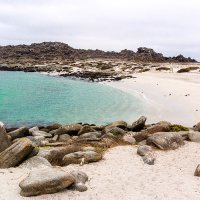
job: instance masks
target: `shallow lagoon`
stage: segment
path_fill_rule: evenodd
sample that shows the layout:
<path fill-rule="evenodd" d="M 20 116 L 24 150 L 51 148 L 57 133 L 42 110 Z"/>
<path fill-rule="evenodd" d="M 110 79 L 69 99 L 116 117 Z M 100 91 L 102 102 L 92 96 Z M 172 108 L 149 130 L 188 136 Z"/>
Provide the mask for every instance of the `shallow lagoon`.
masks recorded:
<path fill-rule="evenodd" d="M 81 122 L 86 123 L 105 124 L 116 120 L 123 119 L 129 121 L 135 120 L 143 111 L 143 106 L 141 101 L 135 96 L 133 96 L 122 91 L 102 84 L 86 82 L 87 81 L 74 80 L 58 77 L 53 77 L 37 73 L 11 72 L 0 71 L 0 120 L 7 124 L 6 125 L 10 127 L 26 125 L 29 126 L 36 124 L 44 125 L 56 122 L 64 124 Z"/>

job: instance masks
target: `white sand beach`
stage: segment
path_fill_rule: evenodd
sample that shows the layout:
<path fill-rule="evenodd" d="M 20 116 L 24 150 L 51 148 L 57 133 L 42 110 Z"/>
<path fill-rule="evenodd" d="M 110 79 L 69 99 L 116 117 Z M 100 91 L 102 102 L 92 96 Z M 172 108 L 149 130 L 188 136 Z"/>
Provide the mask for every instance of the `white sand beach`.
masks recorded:
<path fill-rule="evenodd" d="M 184 73 L 156 72 L 144 72 L 146 73 L 134 74 L 136 78 L 123 80 L 119 82 L 109 82 L 105 84 L 115 87 L 131 94 L 137 95 L 145 101 L 146 108 L 143 114 L 147 116 L 148 122 L 152 123 L 165 120 L 174 123 L 182 124 L 188 126 L 193 126 L 196 122 L 200 120 L 200 73 Z"/>
<path fill-rule="evenodd" d="M 158 151 L 155 153 L 156 159 L 156 164 L 151 166 L 144 164 L 140 156 L 136 154 L 137 146 L 120 146 L 110 149 L 105 155 L 103 160 L 99 162 L 82 166 L 76 165 L 72 165 L 62 168 L 68 171 L 77 169 L 87 173 L 89 177 L 89 181 L 87 182 L 88 190 L 82 193 L 75 191 L 64 190 L 64 191 L 58 193 L 26 198 L 19 195 L 20 189 L 18 185 L 21 180 L 27 176 L 28 170 L 18 168 L 4 169 L 6 170 L 0 169 L 0 181 L 1 185 L 0 200 L 20 200 L 24 199 L 37 200 L 61 200 L 65 199 L 82 200 L 90 199 L 91 200 L 122 200 L 120 199 L 127 200 L 166 200 L 177 199 L 186 200 L 190 199 L 195 200 L 199 200 L 200 192 L 200 178 L 193 175 L 196 167 L 200 162 L 200 144 L 191 142 L 178 149 L 166 152 L 162 151 Z"/>

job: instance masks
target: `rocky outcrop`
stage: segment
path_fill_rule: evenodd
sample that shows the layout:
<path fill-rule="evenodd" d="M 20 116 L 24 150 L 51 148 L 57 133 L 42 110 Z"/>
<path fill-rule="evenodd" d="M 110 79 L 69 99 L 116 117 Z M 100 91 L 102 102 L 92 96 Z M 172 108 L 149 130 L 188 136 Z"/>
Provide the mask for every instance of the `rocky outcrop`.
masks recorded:
<path fill-rule="evenodd" d="M 29 139 L 25 138 L 22 138 L 20 139 L 5 150 L 4 151 L 0 153 L 0 168 L 5 168 L 14 167 L 21 163 L 33 150 L 34 148 L 31 141 Z"/>
<path fill-rule="evenodd" d="M 38 62 L 40 63 L 56 61 L 57 63 L 62 62 L 68 62 L 77 59 L 99 58 L 104 59 L 108 58 L 115 59 L 123 59 L 136 61 L 149 62 L 168 62 L 166 61 L 175 62 L 196 62 L 195 60 L 190 58 L 186 58 L 181 55 L 174 57 L 165 57 L 160 53 L 156 52 L 152 49 L 144 47 L 140 47 L 136 53 L 130 50 L 122 50 L 120 53 L 112 51 L 110 52 L 106 52 L 99 50 L 91 50 L 75 49 L 66 44 L 58 42 L 45 42 L 41 43 L 34 43 L 30 45 L 0 46 L 0 59 L 1 63 L 33 63 Z M 18 69 L 32 71 L 37 71 L 37 68 L 28 68 L 26 69 L 18 64 L 19 65 L 14 65 L 12 69 L 14 70 Z M 1 70 L 9 70 L 8 66 L 5 65 L 1 66 Z"/>
<path fill-rule="evenodd" d="M 63 170 L 59 168 L 50 168 L 46 169 L 46 168 L 41 170 L 31 171 L 29 175 L 23 180 L 19 183 L 21 190 L 20 194 L 23 196 L 27 197 L 40 195 L 45 194 L 49 194 L 58 192 L 72 185 L 75 181 L 76 180 L 74 176 L 69 173 L 67 173 Z"/>
<path fill-rule="evenodd" d="M 4 151 L 5 149 L 9 147 L 11 143 L 6 132 L 6 130 L 3 123 L 1 121 L 0 123 L 0 152 Z"/>

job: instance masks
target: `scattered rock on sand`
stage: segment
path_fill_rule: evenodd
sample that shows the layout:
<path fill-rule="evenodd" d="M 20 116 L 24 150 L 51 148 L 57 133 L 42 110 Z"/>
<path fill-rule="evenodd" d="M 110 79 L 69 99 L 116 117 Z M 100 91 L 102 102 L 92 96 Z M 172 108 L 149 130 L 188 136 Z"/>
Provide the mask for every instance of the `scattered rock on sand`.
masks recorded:
<path fill-rule="evenodd" d="M 81 162 L 88 163 L 92 162 L 96 162 L 102 159 L 102 155 L 101 154 L 94 151 L 79 151 L 77 152 L 71 153 L 64 156 L 63 159 L 63 165 L 76 164 L 80 164 Z"/>
<path fill-rule="evenodd" d="M 159 132 L 151 135 L 147 138 L 147 144 L 152 145 L 154 145 L 159 148 L 163 150 L 175 149 L 185 144 L 184 143 L 182 136 L 179 133 L 175 132 Z"/>
<path fill-rule="evenodd" d="M 147 145 L 143 145 L 139 146 L 137 150 L 137 154 L 141 156 L 144 156 L 150 153 L 151 151 L 152 153 L 152 147 L 151 147 Z"/>
<path fill-rule="evenodd" d="M 87 180 L 88 182 L 88 178 L 87 174 L 83 173 L 85 172 L 77 171 L 73 171 L 70 173 L 73 177 L 74 175 L 75 181 L 72 186 L 72 188 L 73 188 L 78 191 L 81 192 L 85 191 L 87 190 L 87 186 L 85 184 Z"/>
<path fill-rule="evenodd" d="M 148 164 L 149 165 L 154 165 L 155 161 L 155 156 L 154 158 L 153 154 L 149 153 L 151 154 L 148 154 L 142 157 L 144 163 Z"/>
<path fill-rule="evenodd" d="M 132 131 L 136 131 L 136 132 L 140 131 L 144 128 L 146 120 L 147 120 L 147 118 L 143 116 L 141 116 L 137 121 L 133 122 L 131 129 Z"/>
<path fill-rule="evenodd" d="M 200 177 L 200 165 L 198 165 L 195 171 L 194 176 L 196 176 Z"/>
<path fill-rule="evenodd" d="M 4 125 L 1 121 L 0 124 L 0 152 L 4 151 L 5 149 L 9 147 L 11 143 L 6 132 Z"/>
<path fill-rule="evenodd" d="M 19 164 L 32 152 L 34 148 L 32 144 L 31 140 L 30 140 L 26 138 L 22 138 L 13 144 L 8 148 L 2 152 L 0 154 L 0 168 L 5 168 L 14 167 Z"/>
<path fill-rule="evenodd" d="M 74 176 L 70 174 L 59 168 L 44 168 L 46 169 L 31 171 L 30 173 L 26 178 L 19 183 L 21 190 L 20 194 L 25 197 L 34 196 L 45 194 L 49 194 L 58 192 L 68 187 L 73 184 L 75 180 Z"/>

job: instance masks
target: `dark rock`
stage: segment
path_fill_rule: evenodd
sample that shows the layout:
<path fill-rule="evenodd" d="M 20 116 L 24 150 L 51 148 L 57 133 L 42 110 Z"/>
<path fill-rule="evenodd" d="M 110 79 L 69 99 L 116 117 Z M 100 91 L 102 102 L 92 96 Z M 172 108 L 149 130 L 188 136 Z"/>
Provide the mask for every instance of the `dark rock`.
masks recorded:
<path fill-rule="evenodd" d="M 141 117 L 137 120 L 138 121 L 133 122 L 132 126 L 131 130 L 132 128 L 132 131 L 136 132 L 140 131 L 145 127 L 145 123 L 147 119 L 147 118 L 143 116 Z"/>

